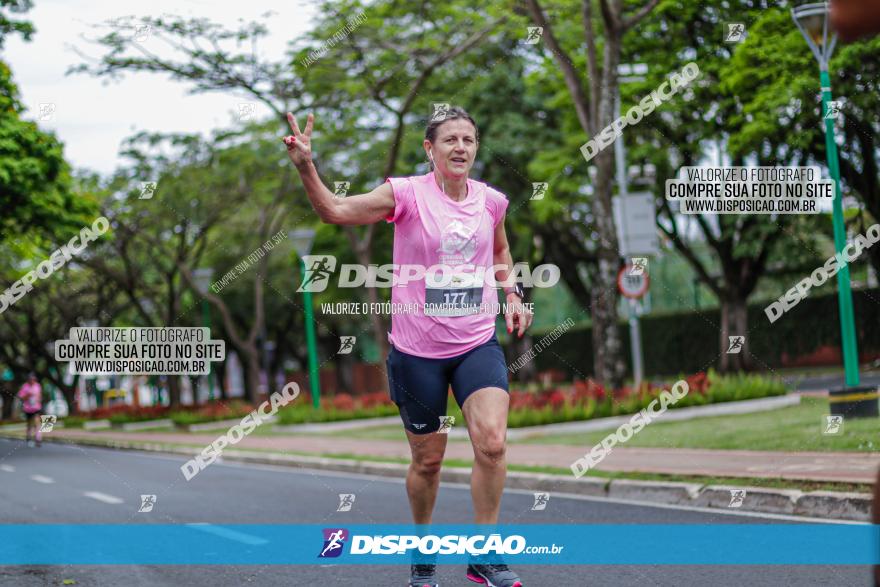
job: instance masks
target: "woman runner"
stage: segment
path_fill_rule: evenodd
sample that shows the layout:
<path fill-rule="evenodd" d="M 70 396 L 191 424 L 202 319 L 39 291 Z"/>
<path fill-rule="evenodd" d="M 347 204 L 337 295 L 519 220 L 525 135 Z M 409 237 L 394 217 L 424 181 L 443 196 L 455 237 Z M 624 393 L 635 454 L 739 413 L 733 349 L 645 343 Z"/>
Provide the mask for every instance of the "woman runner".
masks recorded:
<path fill-rule="evenodd" d="M 496 524 L 506 475 L 506 431 L 509 399 L 506 360 L 495 334 L 496 311 L 485 311 L 499 300 L 490 274 L 500 283 L 507 283 L 513 267 L 504 225 L 508 198 L 487 184 L 468 178 L 479 144 L 476 121 L 462 109 L 453 106 L 442 119 L 428 123 L 423 144 L 432 171 L 426 175 L 391 178 L 367 194 L 338 198 L 323 184 L 313 164 L 311 139 L 314 117 L 311 113 L 302 132 L 293 114 L 287 113 L 293 135 L 284 137 L 290 159 L 299 172 L 311 204 L 324 223 L 359 226 L 384 220 L 394 224 L 393 263 L 421 267 L 425 274 L 392 288 L 392 307 L 418 307 L 416 312 L 394 314 L 389 340 L 392 346 L 386 362 L 391 399 L 398 406 L 413 456 L 405 484 L 415 525 L 430 524 L 439 486 L 440 470 L 447 442 L 446 400 L 450 385 L 465 418 L 475 457 L 470 483 L 476 524 Z M 523 587 L 519 577 L 504 564 L 491 564 L 474 557 L 467 569 L 467 579 L 493 587 Z M 507 331 L 522 336 L 533 318 L 522 304 L 522 290 L 518 285 L 504 288 Z M 437 587 L 434 564 L 412 564 L 410 587 Z M 441 276 L 444 271 L 427 271 L 437 265 L 449 269 L 449 275 Z M 405 273 L 397 268 L 395 277 Z"/>

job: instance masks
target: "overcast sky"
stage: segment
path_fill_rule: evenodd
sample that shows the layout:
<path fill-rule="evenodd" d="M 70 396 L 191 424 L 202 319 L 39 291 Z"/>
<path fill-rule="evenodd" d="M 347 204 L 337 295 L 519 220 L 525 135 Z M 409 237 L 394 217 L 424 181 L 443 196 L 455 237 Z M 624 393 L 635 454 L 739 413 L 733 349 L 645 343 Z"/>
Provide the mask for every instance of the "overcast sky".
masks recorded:
<path fill-rule="evenodd" d="M 53 119 L 37 122 L 43 130 L 53 130 L 65 146 L 65 157 L 75 168 L 86 167 L 107 175 L 122 163 L 117 153 L 123 139 L 139 131 L 162 132 L 208 132 L 212 129 L 231 125 L 238 114 L 238 105 L 244 99 L 231 93 L 186 94 L 189 85 L 160 74 L 126 73 L 122 80 L 103 85 L 105 80 L 84 74 L 64 75 L 68 67 L 82 63 L 81 57 L 66 48 L 72 44 L 90 56 L 103 55 L 102 46 L 83 40 L 83 34 L 92 39 L 100 35 L 92 26 L 122 16 L 159 16 L 163 14 L 206 18 L 232 28 L 241 19 L 251 22 L 270 10 L 275 13 L 268 22 L 270 34 L 262 43 L 259 53 L 275 62 L 280 59 L 288 42 L 307 31 L 315 11 L 313 3 L 303 0 L 288 2 L 261 0 L 211 2 L 200 0 L 152 0 L 148 3 L 133 0 L 97 1 L 58 1 L 36 0 L 33 9 L 23 16 L 37 28 L 31 42 L 23 42 L 17 35 L 8 39 L 2 57 L 10 66 L 27 110 L 23 117 L 30 120 L 39 119 L 39 103 L 55 104 Z M 258 105 L 256 115 L 268 115 L 269 111 Z"/>

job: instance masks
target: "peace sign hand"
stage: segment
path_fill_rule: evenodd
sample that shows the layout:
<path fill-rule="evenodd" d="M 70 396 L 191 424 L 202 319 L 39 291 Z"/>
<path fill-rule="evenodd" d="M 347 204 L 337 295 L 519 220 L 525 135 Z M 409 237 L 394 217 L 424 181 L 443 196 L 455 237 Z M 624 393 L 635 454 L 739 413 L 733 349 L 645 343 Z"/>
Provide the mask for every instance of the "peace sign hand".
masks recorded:
<path fill-rule="evenodd" d="M 304 131 L 300 131 L 295 117 L 292 113 L 288 112 L 287 117 L 290 127 L 293 132 L 293 136 L 286 136 L 282 139 L 287 147 L 289 157 L 293 164 L 298 168 L 306 164 L 312 160 L 311 147 L 311 135 L 313 127 L 314 116 L 310 112 Z"/>

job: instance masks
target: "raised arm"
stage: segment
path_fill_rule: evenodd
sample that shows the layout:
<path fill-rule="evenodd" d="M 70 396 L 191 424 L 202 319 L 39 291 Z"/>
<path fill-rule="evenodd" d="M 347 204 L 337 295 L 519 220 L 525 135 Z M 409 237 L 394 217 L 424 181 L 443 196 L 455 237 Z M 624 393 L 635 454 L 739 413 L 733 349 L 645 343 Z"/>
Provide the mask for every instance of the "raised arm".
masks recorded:
<path fill-rule="evenodd" d="M 336 197 L 322 182 L 312 161 L 311 140 L 314 116 L 309 114 L 305 129 L 301 132 L 293 115 L 289 112 L 287 116 L 293 135 L 284 137 L 289 157 L 299 172 L 308 197 L 315 211 L 324 223 L 344 225 L 356 225 L 369 224 L 380 221 L 394 211 L 395 203 L 391 185 L 386 182 L 368 193 L 340 198 Z"/>

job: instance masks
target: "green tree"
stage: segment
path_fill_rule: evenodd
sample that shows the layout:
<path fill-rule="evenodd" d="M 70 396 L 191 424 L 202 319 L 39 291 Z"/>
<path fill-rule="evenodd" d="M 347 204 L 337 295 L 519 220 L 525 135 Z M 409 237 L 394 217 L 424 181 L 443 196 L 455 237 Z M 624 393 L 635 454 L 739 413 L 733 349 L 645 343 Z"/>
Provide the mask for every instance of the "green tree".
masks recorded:
<path fill-rule="evenodd" d="M 153 30 L 152 37 L 169 47 L 171 57 L 160 57 L 158 52 L 143 53 L 126 32 L 141 22 L 122 18 L 108 24 L 112 30 L 99 41 L 108 51 L 97 65 L 82 64 L 70 70 L 115 78 L 125 72 L 160 72 L 192 85 L 195 92 L 219 91 L 235 93 L 259 101 L 271 109 L 285 134 L 289 133 L 284 112 L 316 112 L 319 171 L 349 180 L 353 186 L 375 184 L 396 172 L 402 137 L 417 99 L 434 73 L 480 43 L 505 18 L 485 14 L 463 4 L 410 2 L 385 2 L 368 5 L 354 1 L 321 3 L 320 19 L 301 47 L 293 44 L 285 62 L 261 62 L 258 57 L 231 43 L 247 41 L 254 46 L 267 31 L 261 23 L 250 23 L 231 31 L 207 20 L 164 17 L 143 19 Z M 374 262 L 373 255 L 376 225 L 360 228 L 340 227 L 360 263 L 368 265 Z M 387 326 L 380 316 L 370 316 L 374 338 L 385 355 Z M 346 153 L 338 153 L 327 140 L 327 135 L 345 136 Z M 376 144 L 377 133 L 385 144 L 370 153 L 358 152 L 358 144 Z M 364 289 L 369 302 L 381 300 L 375 288 Z M 321 51 L 323 56 L 313 63 L 307 60 L 312 51 Z M 370 166 L 353 167 L 352 158 L 359 157 Z M 381 176 L 376 169 L 376 152 L 383 153 L 379 160 Z M 348 27 L 350 34 L 336 35 Z M 413 14 L 421 15 L 414 25 Z"/>
<path fill-rule="evenodd" d="M 29 41 L 35 30 L 33 26 L 29 21 L 19 20 L 14 20 L 11 15 L 25 13 L 31 9 L 33 4 L 31 0 L 0 0 L 0 50 L 4 48 L 5 40 L 9 35 L 14 33 L 22 35 L 24 40 Z"/>
<path fill-rule="evenodd" d="M 743 112 L 732 122 L 730 149 L 735 154 L 754 152 L 778 152 L 783 159 L 794 159 L 825 168 L 827 159 L 819 89 L 818 65 L 792 20 L 787 9 L 773 8 L 762 12 L 749 29 L 756 42 L 746 43 L 736 52 L 723 72 L 726 91 L 739 97 Z M 856 198 L 875 221 L 880 218 L 880 118 L 880 37 L 865 40 L 837 47 L 829 66 L 833 96 L 841 103 L 841 113 L 836 125 L 843 196 Z M 873 246 L 869 251 L 869 258 L 876 269 L 880 270 L 880 250 Z M 831 234 L 830 224 L 823 227 L 825 234 Z"/>
<path fill-rule="evenodd" d="M 583 0 L 578 7 L 575 3 L 553 8 L 572 16 L 579 10 L 580 24 L 572 25 L 573 20 L 551 16 L 537 0 L 525 0 L 517 7 L 527 14 L 534 25 L 541 28 L 544 46 L 553 56 L 560 70 L 583 137 L 595 137 L 614 120 L 614 103 L 619 91 L 618 66 L 621 62 L 624 37 L 627 33 L 640 31 L 640 24 L 658 6 L 659 0 L 647 0 L 636 2 Z M 593 327 L 594 368 L 598 379 L 615 389 L 622 386 L 625 368 L 621 337 L 617 321 L 618 295 L 616 281 L 620 258 L 612 206 L 614 161 L 612 149 L 603 149 L 593 159 L 596 171 L 590 202 L 592 229 L 596 236 L 596 266 L 590 304 Z M 584 68 L 588 74 L 584 83 L 578 67 Z"/>
<path fill-rule="evenodd" d="M 691 60 L 698 65 L 702 76 L 627 133 L 631 162 L 655 164 L 658 227 L 718 299 L 722 309 L 719 333 L 720 368 L 725 369 L 749 367 L 748 335 L 743 353 L 727 356 L 728 335 L 747 334 L 747 302 L 771 267 L 776 275 L 789 275 L 814 269 L 820 257 L 822 217 L 799 217 L 792 215 L 680 215 L 664 198 L 664 179 L 675 177 L 680 167 L 694 165 L 817 165 L 816 158 L 798 146 L 804 139 L 799 126 L 805 123 L 798 104 L 779 95 L 792 92 L 792 77 L 815 76 L 815 65 L 786 10 L 761 1 L 744 1 L 707 10 L 702 3 L 690 0 L 663 3 L 638 36 L 627 38 L 627 61 L 648 63 L 649 73 L 645 81 L 625 87 L 623 111 Z M 724 43 L 727 22 L 744 22 L 748 35 L 740 44 Z M 710 251 L 710 258 L 702 257 L 697 250 Z M 824 141 L 816 121 L 817 141 Z"/>
<path fill-rule="evenodd" d="M 94 202 L 80 194 L 73 194 L 69 167 L 63 156 L 63 146 L 52 134 L 40 131 L 36 123 L 21 119 L 24 109 L 20 101 L 18 89 L 12 78 L 12 74 L 7 64 L 0 60 L 0 243 L 17 238 L 30 231 L 45 238 L 75 230 L 92 221 L 95 208 Z"/>

